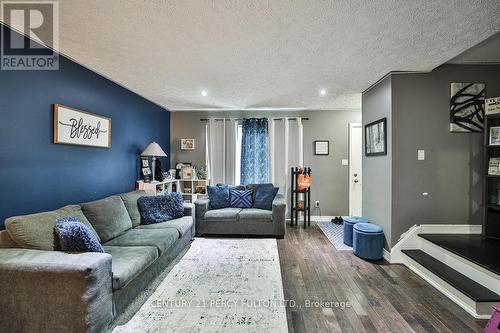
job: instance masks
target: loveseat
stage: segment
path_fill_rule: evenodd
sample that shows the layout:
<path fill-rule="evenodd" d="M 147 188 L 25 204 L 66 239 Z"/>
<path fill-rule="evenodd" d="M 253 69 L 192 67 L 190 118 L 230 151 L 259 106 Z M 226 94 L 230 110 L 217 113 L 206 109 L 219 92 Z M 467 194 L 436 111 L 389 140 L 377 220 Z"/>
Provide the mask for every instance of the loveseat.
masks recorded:
<path fill-rule="evenodd" d="M 283 238 L 285 234 L 286 222 L 285 218 L 286 210 L 286 201 L 283 195 L 277 194 L 272 203 L 272 210 L 268 210 L 255 208 L 234 208 L 230 207 L 217 209 L 211 209 L 209 198 L 203 198 L 199 199 L 195 202 L 196 210 L 196 233 L 198 236 L 211 235 L 227 235 L 250 236 L 273 236 L 277 238 Z M 273 187 L 273 184 L 253 184 L 244 186 L 230 186 L 230 189 L 242 190 L 251 189 L 255 193 L 260 186 L 267 187 Z"/>
<path fill-rule="evenodd" d="M 4 286 L 0 290 L 0 332 L 106 332 L 112 325 L 114 320 L 147 286 L 190 242 L 195 235 L 194 204 L 184 204 L 184 217 L 175 220 L 142 226 L 137 201 L 146 192 L 137 191 L 112 196 L 104 199 L 79 205 L 67 206 L 54 211 L 10 218 L 5 221 L 6 229 L 0 232 L 0 280 Z M 106 253 L 66 253 L 59 250 L 53 231 L 56 218 L 72 216 L 94 228 Z"/>

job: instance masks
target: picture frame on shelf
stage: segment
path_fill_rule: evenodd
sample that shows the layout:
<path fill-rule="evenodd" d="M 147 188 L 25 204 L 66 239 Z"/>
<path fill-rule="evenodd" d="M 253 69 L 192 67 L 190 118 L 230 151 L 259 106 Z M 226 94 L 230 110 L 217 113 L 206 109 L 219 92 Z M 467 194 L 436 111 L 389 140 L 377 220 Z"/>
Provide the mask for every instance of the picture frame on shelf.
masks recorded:
<path fill-rule="evenodd" d="M 491 157 L 489 158 L 488 171 L 488 175 L 500 175 L 500 157 Z"/>
<path fill-rule="evenodd" d="M 181 167 L 181 171 L 180 173 L 181 179 L 193 179 L 193 167 L 190 165 L 184 165 Z"/>
<path fill-rule="evenodd" d="M 500 97 L 497 97 L 493 98 L 489 98 L 485 100 L 485 111 L 486 115 L 489 115 L 500 114 Z"/>
<path fill-rule="evenodd" d="M 500 126 L 496 126 L 494 127 L 490 127 L 489 138 L 489 145 L 494 146 L 500 146 Z"/>

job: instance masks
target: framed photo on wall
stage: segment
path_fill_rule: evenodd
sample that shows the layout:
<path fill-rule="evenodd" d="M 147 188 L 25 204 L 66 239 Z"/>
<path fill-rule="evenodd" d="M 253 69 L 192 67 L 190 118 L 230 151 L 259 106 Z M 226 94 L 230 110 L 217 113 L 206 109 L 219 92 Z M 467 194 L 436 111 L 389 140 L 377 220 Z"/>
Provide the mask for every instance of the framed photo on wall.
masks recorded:
<path fill-rule="evenodd" d="M 107 148 L 111 148 L 111 119 L 106 117 L 83 111 L 59 104 L 54 104 L 53 109 L 53 117 L 54 123 L 53 127 L 54 143 L 59 144 L 77 145 L 93 147 Z"/>
<path fill-rule="evenodd" d="M 194 150 L 195 148 L 195 139 L 181 139 L 181 150 Z"/>
<path fill-rule="evenodd" d="M 326 156 L 329 155 L 329 140 L 318 140 L 314 141 L 314 155 Z"/>
<path fill-rule="evenodd" d="M 386 117 L 381 119 L 365 125 L 365 156 L 376 156 L 387 155 L 387 146 L 386 133 L 387 121 Z"/>

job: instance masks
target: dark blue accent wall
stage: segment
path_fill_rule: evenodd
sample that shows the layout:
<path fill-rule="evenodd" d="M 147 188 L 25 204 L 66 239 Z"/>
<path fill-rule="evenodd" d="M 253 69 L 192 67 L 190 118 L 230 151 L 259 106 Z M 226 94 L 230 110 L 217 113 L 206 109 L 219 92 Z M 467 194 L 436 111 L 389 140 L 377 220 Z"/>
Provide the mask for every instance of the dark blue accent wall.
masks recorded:
<path fill-rule="evenodd" d="M 66 58 L 60 56 L 60 69 L 56 71 L 0 71 L 0 229 L 4 229 L 4 221 L 6 217 L 55 209 L 65 205 L 98 199 L 113 194 L 133 190 L 139 174 L 139 155 L 151 141 L 157 141 L 169 156 L 170 134 L 170 112 L 128 90 Z M 112 118 L 112 145 L 111 149 L 53 144 L 53 123 L 52 106 L 54 102 Z M 169 158 L 161 158 L 163 169 L 169 170 Z"/>

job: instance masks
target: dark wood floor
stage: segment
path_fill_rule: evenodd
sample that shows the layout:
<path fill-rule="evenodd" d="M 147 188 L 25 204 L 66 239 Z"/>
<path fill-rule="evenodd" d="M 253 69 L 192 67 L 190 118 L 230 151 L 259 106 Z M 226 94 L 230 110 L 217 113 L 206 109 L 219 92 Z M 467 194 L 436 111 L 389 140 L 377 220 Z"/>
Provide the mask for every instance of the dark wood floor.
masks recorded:
<path fill-rule="evenodd" d="M 285 299 L 297 301 L 295 307 L 287 307 L 287 316 L 289 332 L 416 332 L 481 332 L 486 323 L 475 319 L 403 265 L 391 265 L 386 262 L 374 263 L 367 262 L 353 255 L 351 251 L 337 251 L 324 235 L 316 224 L 312 223 L 311 228 L 293 227 L 288 226 L 286 237 L 278 242 Z M 348 302 L 352 305 L 343 309 L 335 304 L 319 307 L 304 307 L 306 300 L 329 302 Z"/>

